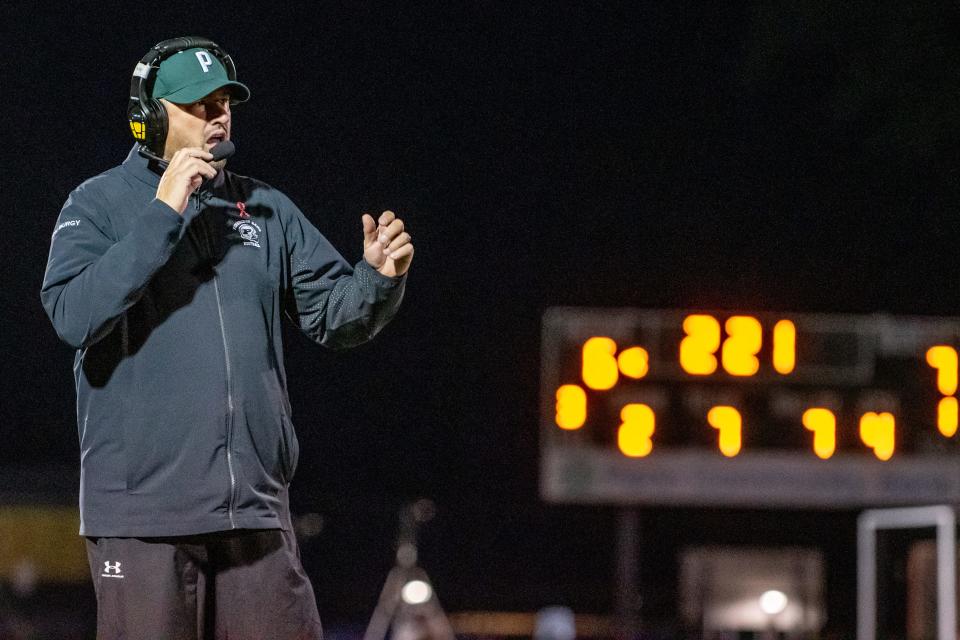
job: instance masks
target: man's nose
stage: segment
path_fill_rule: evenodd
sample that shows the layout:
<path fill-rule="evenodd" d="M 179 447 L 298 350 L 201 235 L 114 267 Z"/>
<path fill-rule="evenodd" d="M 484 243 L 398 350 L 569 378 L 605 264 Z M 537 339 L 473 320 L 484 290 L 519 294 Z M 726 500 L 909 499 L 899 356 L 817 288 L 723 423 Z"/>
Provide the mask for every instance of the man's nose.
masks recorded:
<path fill-rule="evenodd" d="M 214 111 L 211 118 L 208 120 L 211 122 L 217 122 L 224 123 L 229 120 L 230 112 L 228 107 L 224 107 Z"/>

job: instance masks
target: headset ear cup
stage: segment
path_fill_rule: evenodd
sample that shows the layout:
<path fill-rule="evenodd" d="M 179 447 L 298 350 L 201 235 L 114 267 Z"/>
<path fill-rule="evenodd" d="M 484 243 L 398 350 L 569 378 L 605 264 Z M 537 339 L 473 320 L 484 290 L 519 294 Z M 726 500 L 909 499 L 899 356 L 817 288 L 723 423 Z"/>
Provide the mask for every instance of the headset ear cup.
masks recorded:
<path fill-rule="evenodd" d="M 140 143 L 146 143 L 146 126 L 145 117 L 139 101 L 132 101 L 128 107 L 127 117 L 133 137 Z"/>
<path fill-rule="evenodd" d="M 146 144 L 156 155 L 163 156 L 166 138 L 168 130 L 168 118 L 166 110 L 163 104 L 159 100 L 151 99 L 146 102 L 148 103 L 144 115 L 147 128 Z"/>

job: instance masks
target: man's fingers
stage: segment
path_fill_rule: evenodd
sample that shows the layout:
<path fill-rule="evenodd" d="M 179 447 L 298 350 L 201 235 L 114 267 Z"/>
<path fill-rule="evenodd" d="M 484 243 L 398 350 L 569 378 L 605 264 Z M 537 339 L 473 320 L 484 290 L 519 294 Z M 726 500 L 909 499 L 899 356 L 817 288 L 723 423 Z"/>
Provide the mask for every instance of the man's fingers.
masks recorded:
<path fill-rule="evenodd" d="M 157 198 L 182 214 L 185 210 L 190 194 L 201 184 L 204 179 L 213 179 L 218 171 L 209 163 L 213 158 L 212 154 L 199 147 L 186 147 L 178 150 L 171 158 L 168 166 L 160 180 L 157 190 Z"/>
<path fill-rule="evenodd" d="M 212 154 L 201 148 L 197 147 L 184 147 L 177 151 L 171 160 L 171 165 L 178 155 L 182 158 L 192 157 L 201 159 L 205 161 L 211 161 L 213 158 Z"/>
<path fill-rule="evenodd" d="M 202 175 L 207 178 L 212 178 L 216 176 L 217 171 L 212 165 L 205 161 L 200 157 L 186 154 L 179 157 L 175 154 L 167 170 L 176 173 L 182 172 L 188 176 Z"/>
<path fill-rule="evenodd" d="M 198 158 L 192 158 L 189 162 L 189 164 L 184 167 L 194 175 L 198 174 L 208 178 L 212 178 L 216 176 L 217 171 L 208 163 Z"/>
<path fill-rule="evenodd" d="M 414 246 L 411 242 L 403 245 L 399 248 L 394 251 L 387 252 L 388 257 L 396 261 L 408 256 L 412 256 L 414 250 Z"/>
<path fill-rule="evenodd" d="M 395 219 L 385 227 L 381 226 L 378 232 L 379 234 L 379 241 L 386 246 L 395 238 L 399 236 L 404 230 L 404 224 L 402 220 L 398 219 Z"/>
<path fill-rule="evenodd" d="M 377 269 L 384 269 L 383 273 L 392 276 L 402 275 L 406 273 L 414 254 L 414 247 L 410 234 L 404 230 L 404 222 L 391 211 L 385 211 L 377 218 L 377 226 L 373 231 L 376 244 L 374 254 L 382 253 L 389 260 L 382 263 Z M 368 230 L 370 229 L 365 216 L 364 221 L 365 239 L 369 237 Z M 369 249 L 369 245 L 365 245 L 365 250 Z M 377 260 L 376 254 L 372 259 Z"/>
<path fill-rule="evenodd" d="M 410 242 L 411 238 L 410 233 L 402 232 L 400 235 L 393 239 L 385 249 L 385 252 L 389 255 L 401 247 Z"/>
<path fill-rule="evenodd" d="M 378 221 L 379 226 L 384 227 L 388 226 L 396 218 L 395 214 L 391 211 L 387 210 L 382 213 L 379 218 Z"/>

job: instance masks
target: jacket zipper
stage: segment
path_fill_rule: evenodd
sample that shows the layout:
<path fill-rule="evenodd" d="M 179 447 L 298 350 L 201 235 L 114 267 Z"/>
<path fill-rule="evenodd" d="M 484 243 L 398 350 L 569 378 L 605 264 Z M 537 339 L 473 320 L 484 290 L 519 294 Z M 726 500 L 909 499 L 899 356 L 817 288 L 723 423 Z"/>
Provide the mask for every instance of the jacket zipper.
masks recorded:
<path fill-rule="evenodd" d="M 231 370 L 228 346 L 223 316 L 220 290 L 216 270 L 214 270 L 214 285 L 216 293 L 218 312 L 224 348 L 226 370 L 227 404 L 228 411 L 227 424 L 226 456 L 230 478 L 230 493 L 228 505 L 228 513 L 232 529 L 237 527 L 234 518 L 234 503 L 236 483 L 232 459 L 232 429 L 234 409 L 233 404 Z"/>
<path fill-rule="evenodd" d="M 228 416 L 227 417 L 227 430 L 226 455 L 230 480 L 230 494 L 228 502 L 228 512 L 231 528 L 236 529 L 234 514 L 234 503 L 236 488 L 236 481 L 232 458 L 232 429 L 234 413 L 234 408 L 232 394 L 232 379 L 228 344 L 225 327 L 219 283 L 216 268 L 213 267 L 214 278 L 213 279 L 216 296 L 218 314 L 223 342 L 225 362 Z M 200 203 L 199 190 L 195 193 L 197 210 L 199 213 Z"/>

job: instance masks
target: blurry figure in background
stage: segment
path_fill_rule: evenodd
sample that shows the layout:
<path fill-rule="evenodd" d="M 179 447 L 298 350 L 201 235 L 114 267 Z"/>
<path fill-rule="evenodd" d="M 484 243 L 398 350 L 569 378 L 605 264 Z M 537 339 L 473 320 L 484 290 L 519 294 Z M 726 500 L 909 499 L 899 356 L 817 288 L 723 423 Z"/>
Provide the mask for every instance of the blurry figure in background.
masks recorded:
<path fill-rule="evenodd" d="M 574 612 L 568 607 L 555 606 L 541 609 L 537 614 L 533 638 L 537 640 L 576 640 L 576 626 Z"/>
<path fill-rule="evenodd" d="M 28 615 L 23 613 L 24 608 L 23 603 L 31 598 L 35 594 L 38 580 L 37 571 L 35 565 L 27 559 L 23 559 L 14 566 L 8 578 L 9 582 L 9 595 L 4 581 L 0 580 L 0 640 L 34 640 L 42 637 Z"/>
<path fill-rule="evenodd" d="M 39 576 L 36 565 L 30 559 L 24 558 L 15 565 L 11 578 L 11 588 L 15 595 L 21 598 L 30 598 L 36 591 L 38 586 Z"/>
<path fill-rule="evenodd" d="M 262 182 L 230 172 L 210 151 L 232 138 L 231 107 L 249 99 L 249 89 L 237 81 L 233 61 L 216 43 L 200 38 L 178 38 L 157 44 L 134 69 L 129 112 L 131 131 L 138 142 L 121 164 L 85 182 L 71 193 L 56 223 L 41 293 L 42 303 L 60 338 L 76 349 L 75 370 L 81 458 L 81 536 L 85 536 L 98 607 L 98 638 L 320 640 L 322 633 L 313 589 L 302 567 L 289 512 L 288 486 L 297 466 L 298 446 L 288 399 L 280 330 L 284 314 L 319 345 L 344 349 L 370 340 L 392 319 L 400 304 L 413 252 L 411 237 L 395 214 L 363 215 L 359 225 L 364 257 L 352 267 L 284 193 Z"/>

